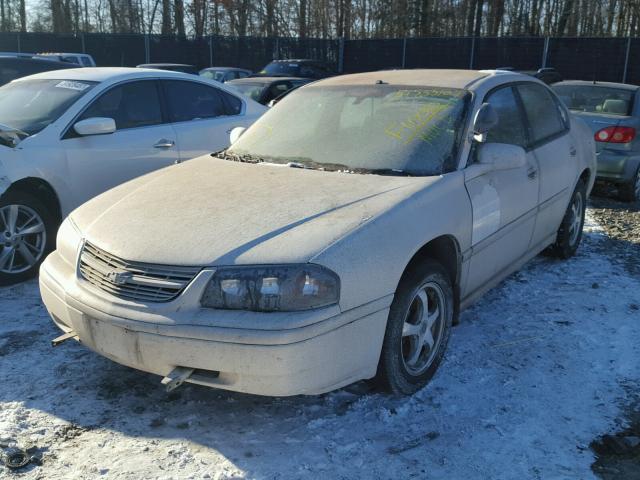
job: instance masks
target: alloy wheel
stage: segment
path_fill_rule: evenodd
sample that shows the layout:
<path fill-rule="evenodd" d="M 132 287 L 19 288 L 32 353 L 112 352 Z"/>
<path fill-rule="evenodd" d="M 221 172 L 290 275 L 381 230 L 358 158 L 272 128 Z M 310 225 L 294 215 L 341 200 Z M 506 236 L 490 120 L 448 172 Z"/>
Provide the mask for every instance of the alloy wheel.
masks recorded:
<path fill-rule="evenodd" d="M 11 204 L 0 207 L 0 272 L 7 274 L 18 274 L 27 271 L 35 266 L 41 259 L 45 251 L 47 242 L 45 223 L 39 214 L 33 209 L 25 205 Z"/>
<path fill-rule="evenodd" d="M 571 216 L 569 224 L 569 235 L 570 245 L 575 245 L 579 237 L 581 229 L 583 217 L 583 197 L 581 191 L 576 191 L 571 206 Z"/>
<path fill-rule="evenodd" d="M 441 287 L 436 282 L 428 282 L 417 290 L 411 302 L 404 320 L 401 339 L 402 345 L 401 350 L 403 362 L 406 369 L 411 375 L 421 375 L 432 364 L 443 336 L 446 311 L 445 295 Z"/>

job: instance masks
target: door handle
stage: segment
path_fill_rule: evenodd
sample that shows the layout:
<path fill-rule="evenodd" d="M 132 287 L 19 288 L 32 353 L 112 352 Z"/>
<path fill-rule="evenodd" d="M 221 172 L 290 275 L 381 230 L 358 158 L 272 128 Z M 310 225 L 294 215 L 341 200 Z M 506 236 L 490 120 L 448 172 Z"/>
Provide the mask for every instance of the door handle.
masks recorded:
<path fill-rule="evenodd" d="M 532 167 L 528 169 L 527 174 L 528 178 L 533 180 L 534 179 L 537 177 L 538 170 L 535 168 Z"/>
<path fill-rule="evenodd" d="M 571 146 L 569 152 L 571 156 L 576 156 L 577 152 L 577 150 L 575 146 Z"/>
<path fill-rule="evenodd" d="M 155 148 L 160 148 L 165 149 L 173 147 L 175 144 L 175 142 L 170 140 L 164 139 L 160 139 L 157 143 L 152 146 Z"/>

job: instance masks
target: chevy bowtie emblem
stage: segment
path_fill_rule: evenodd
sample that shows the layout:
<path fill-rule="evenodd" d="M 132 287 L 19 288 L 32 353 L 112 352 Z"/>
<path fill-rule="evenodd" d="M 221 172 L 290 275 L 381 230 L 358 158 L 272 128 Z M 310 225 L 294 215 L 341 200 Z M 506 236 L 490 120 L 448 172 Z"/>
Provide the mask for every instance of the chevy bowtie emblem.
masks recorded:
<path fill-rule="evenodd" d="M 117 285 L 121 285 L 125 284 L 132 278 L 132 274 L 128 272 L 124 272 L 112 271 L 107 274 L 106 277 L 110 282 Z"/>

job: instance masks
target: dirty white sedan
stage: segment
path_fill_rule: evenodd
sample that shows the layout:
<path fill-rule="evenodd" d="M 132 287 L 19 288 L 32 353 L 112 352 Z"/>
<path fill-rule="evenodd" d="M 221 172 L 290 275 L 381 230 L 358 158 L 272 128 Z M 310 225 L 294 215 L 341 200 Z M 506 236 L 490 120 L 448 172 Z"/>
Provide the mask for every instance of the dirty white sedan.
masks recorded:
<path fill-rule="evenodd" d="M 54 343 L 73 338 L 118 363 L 161 375 L 170 389 L 185 381 L 224 389 L 268 395 L 318 394 L 373 376 L 392 392 L 410 394 L 426 384 L 441 363 L 452 327 L 462 309 L 538 253 L 547 248 L 564 259 L 572 255 L 580 244 L 586 200 L 596 174 L 594 141 L 588 127 L 570 115 L 544 83 L 509 71 L 390 71 L 335 77 L 299 89 L 260 119 L 226 151 L 142 177 L 103 194 L 72 213 L 59 230 L 57 249 L 42 265 L 40 283 L 43 299 L 55 323 L 65 332 Z"/>

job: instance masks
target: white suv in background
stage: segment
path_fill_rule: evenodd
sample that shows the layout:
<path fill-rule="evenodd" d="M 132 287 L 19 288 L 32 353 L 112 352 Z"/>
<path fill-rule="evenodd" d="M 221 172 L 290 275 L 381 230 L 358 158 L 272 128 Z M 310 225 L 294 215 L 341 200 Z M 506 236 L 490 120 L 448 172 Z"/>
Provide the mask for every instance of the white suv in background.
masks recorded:
<path fill-rule="evenodd" d="M 19 79 L 0 88 L 0 285 L 14 283 L 34 275 L 46 253 L 53 248 L 58 225 L 71 210 L 94 196 L 128 180 L 177 162 L 226 148 L 229 142 L 229 132 L 236 126 L 249 126 L 267 109 L 219 83 L 174 72 L 131 68 L 83 68 L 47 72 Z"/>

